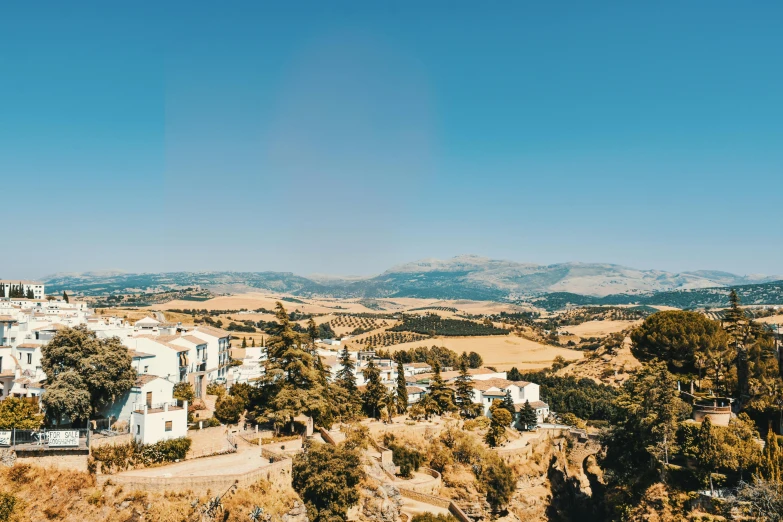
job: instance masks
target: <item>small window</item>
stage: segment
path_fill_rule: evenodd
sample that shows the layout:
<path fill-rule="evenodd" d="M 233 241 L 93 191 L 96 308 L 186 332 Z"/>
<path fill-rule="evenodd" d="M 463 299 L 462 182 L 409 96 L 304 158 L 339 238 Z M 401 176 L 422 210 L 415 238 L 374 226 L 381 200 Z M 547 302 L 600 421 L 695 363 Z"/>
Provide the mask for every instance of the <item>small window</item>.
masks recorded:
<path fill-rule="evenodd" d="M 173 428 L 172 421 L 166 421 L 165 424 L 165 431 L 168 432 L 172 431 Z"/>
<path fill-rule="evenodd" d="M 140 425 L 137 424 L 136 429 L 136 433 L 137 435 L 140 434 Z"/>
<path fill-rule="evenodd" d="M 27 364 L 31 364 L 32 362 L 32 353 L 27 353 Z"/>
<path fill-rule="evenodd" d="M 147 373 L 148 371 L 148 366 L 144 366 L 144 373 Z"/>

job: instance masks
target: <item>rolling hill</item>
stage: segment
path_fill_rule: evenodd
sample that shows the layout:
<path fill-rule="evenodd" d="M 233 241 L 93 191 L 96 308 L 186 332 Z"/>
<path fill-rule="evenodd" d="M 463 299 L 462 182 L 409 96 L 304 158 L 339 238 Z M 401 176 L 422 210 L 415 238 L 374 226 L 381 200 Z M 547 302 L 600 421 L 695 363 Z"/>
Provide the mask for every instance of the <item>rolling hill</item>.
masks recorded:
<path fill-rule="evenodd" d="M 151 291 L 199 286 L 217 292 L 236 292 L 264 290 L 303 296 L 314 295 L 343 298 L 415 297 L 419 298 L 518 301 L 538 300 L 553 306 L 557 303 L 588 304 L 620 304 L 630 302 L 645 304 L 663 304 L 688 298 L 721 301 L 721 288 L 732 286 L 763 285 L 783 278 L 779 276 L 740 276 L 724 272 L 708 271 L 673 273 L 656 270 L 641 270 L 611 264 L 567 263 L 543 266 L 465 255 L 446 260 L 428 259 L 396 266 L 377 276 L 364 278 L 344 278 L 329 276 L 305 277 L 286 272 L 186 272 L 135 274 L 112 272 L 55 275 L 45 278 L 48 291 L 54 293 L 66 290 L 92 295 L 132 291 Z M 777 295 L 777 290 L 771 288 L 771 295 Z"/>

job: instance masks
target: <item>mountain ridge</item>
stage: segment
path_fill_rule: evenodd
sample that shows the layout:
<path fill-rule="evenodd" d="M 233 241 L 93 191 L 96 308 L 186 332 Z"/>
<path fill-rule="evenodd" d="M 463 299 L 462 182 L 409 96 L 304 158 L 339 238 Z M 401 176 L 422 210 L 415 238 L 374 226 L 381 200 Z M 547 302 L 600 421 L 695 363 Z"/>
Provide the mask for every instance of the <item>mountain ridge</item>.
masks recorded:
<path fill-rule="evenodd" d="M 714 270 L 701 270 L 676 273 L 652 269 L 637 269 L 616 264 L 572 262 L 543 265 L 495 259 L 473 255 L 464 255 L 446 259 L 427 258 L 394 266 L 375 276 L 328 276 L 320 274 L 307 277 L 288 272 L 247 272 L 225 271 L 179 272 L 136 274 L 117 271 L 95 271 L 78 274 L 55 274 L 42 279 L 53 291 L 68 290 L 90 293 L 107 293 L 129 289 L 199 286 L 203 288 L 239 290 L 262 289 L 298 295 L 318 295 L 341 298 L 354 297 L 380 298 L 385 297 L 425 297 L 445 299 L 511 300 L 550 293 L 566 293 L 597 297 L 619 294 L 642 295 L 656 292 L 713 288 L 762 283 L 780 280 L 783 276 L 740 275 Z"/>

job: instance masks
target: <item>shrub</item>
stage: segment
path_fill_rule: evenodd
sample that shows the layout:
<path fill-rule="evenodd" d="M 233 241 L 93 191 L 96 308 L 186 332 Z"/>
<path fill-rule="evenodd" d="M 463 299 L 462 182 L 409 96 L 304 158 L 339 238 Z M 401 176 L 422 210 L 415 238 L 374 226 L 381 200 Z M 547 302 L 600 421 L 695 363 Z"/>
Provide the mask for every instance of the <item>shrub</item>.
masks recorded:
<path fill-rule="evenodd" d="M 415 515 L 411 518 L 411 522 L 457 522 L 457 520 L 454 516 L 450 514 L 446 515 L 442 514 L 435 515 L 430 513 L 423 513 Z"/>
<path fill-rule="evenodd" d="M 217 419 L 226 424 L 234 424 L 238 422 L 240 417 L 244 411 L 245 405 L 243 400 L 239 397 L 227 395 L 228 396 L 222 396 L 217 400 L 214 414 Z"/>
<path fill-rule="evenodd" d="M 2 492 L 0 495 L 0 521 L 6 521 L 10 520 L 14 512 L 18 502 L 18 500 L 14 494 Z"/>
<path fill-rule="evenodd" d="M 466 420 L 463 425 L 463 428 L 468 431 L 471 431 L 475 429 L 479 429 L 479 430 L 488 428 L 490 424 L 490 420 L 485 416 L 479 416 L 474 419 Z"/>
<path fill-rule="evenodd" d="M 226 395 L 226 389 L 223 385 L 215 383 L 209 383 L 207 386 L 206 391 L 208 395 L 216 395 L 219 397 Z"/>
<path fill-rule="evenodd" d="M 184 437 L 175 439 L 165 440 L 150 445 L 146 445 L 133 441 L 123 444 L 99 446 L 91 450 L 92 461 L 88 464 L 91 472 L 100 471 L 106 474 L 110 474 L 140 465 L 146 465 L 183 460 L 191 446 L 191 439 Z"/>
<path fill-rule="evenodd" d="M 395 465 L 399 466 L 400 470 L 400 476 L 406 478 L 410 478 L 413 471 L 417 471 L 422 464 L 424 459 L 422 454 L 411 446 L 393 444 L 389 446 L 393 453 L 393 461 Z"/>

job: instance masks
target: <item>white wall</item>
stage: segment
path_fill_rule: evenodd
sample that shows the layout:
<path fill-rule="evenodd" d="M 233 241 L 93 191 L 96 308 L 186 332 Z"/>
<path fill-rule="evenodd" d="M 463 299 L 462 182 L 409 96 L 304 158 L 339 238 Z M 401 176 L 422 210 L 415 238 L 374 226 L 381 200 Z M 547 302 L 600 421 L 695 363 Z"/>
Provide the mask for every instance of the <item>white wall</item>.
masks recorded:
<path fill-rule="evenodd" d="M 144 444 L 153 444 L 160 441 L 187 436 L 187 403 L 185 407 L 172 409 L 166 411 L 141 413 L 134 411 L 131 417 L 131 433 L 133 433 L 136 440 Z M 172 427 L 170 431 L 166 431 L 165 427 L 167 421 L 171 421 Z"/>

